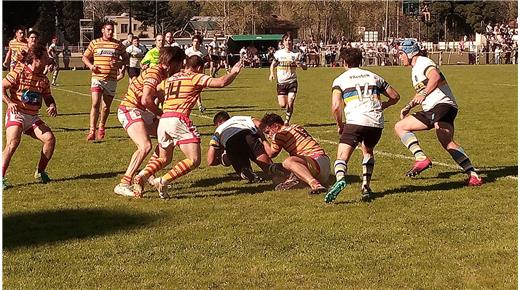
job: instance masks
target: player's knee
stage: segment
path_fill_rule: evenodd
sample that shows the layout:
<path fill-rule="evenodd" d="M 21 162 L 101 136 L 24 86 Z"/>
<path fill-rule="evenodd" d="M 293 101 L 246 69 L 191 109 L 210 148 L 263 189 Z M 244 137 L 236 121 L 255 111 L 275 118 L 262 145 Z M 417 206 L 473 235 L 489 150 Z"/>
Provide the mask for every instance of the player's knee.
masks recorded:
<path fill-rule="evenodd" d="M 192 163 L 191 168 L 194 169 L 200 166 L 201 162 L 201 158 L 197 157 L 192 159 L 191 158 Z"/>
<path fill-rule="evenodd" d="M 47 145 L 51 145 L 54 146 L 56 142 L 56 141 L 55 137 L 53 133 L 49 131 L 42 135 L 41 140 L 41 141 Z"/>
<path fill-rule="evenodd" d="M 139 150 L 146 155 L 151 151 L 152 147 L 152 145 L 150 141 L 146 141 L 138 145 L 138 150 Z"/>
<path fill-rule="evenodd" d="M 287 169 L 290 169 L 294 163 L 295 162 L 293 157 L 289 157 L 287 158 L 282 162 L 282 166 Z"/>
<path fill-rule="evenodd" d="M 6 150 L 12 152 L 16 150 L 20 143 L 20 139 L 11 139 L 6 142 Z"/>

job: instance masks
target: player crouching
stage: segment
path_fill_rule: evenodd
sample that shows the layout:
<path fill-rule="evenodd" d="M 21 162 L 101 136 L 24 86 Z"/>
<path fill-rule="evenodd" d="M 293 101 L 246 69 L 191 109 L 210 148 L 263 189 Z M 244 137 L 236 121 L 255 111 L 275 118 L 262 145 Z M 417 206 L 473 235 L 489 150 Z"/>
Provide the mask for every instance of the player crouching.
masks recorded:
<path fill-rule="evenodd" d="M 2 170 L 3 184 L 4 190 L 7 185 L 5 175 L 11 159 L 20 143 L 22 132 L 32 137 L 39 140 L 43 143 L 40 160 L 34 177 L 42 183 L 47 183 L 51 180 L 45 170 L 53 154 L 55 147 L 55 137 L 49 127 L 38 117 L 38 113 L 42 105 L 42 98 L 47 107 L 47 113 L 54 118 L 57 114 L 56 104 L 51 94 L 49 81 L 43 72 L 49 60 L 48 54 L 43 46 L 38 44 L 33 47 L 28 51 L 27 58 L 28 64 L 22 64 L 6 75 L 2 82 L 3 88 L 3 100 L 7 106 L 6 121 L 5 125 L 6 145 L 3 152 L 3 166 Z"/>
<path fill-rule="evenodd" d="M 284 160 L 282 164 L 283 168 L 289 171 L 295 176 L 280 184 L 275 188 L 278 190 L 287 190 L 296 187 L 302 181 L 311 187 L 310 194 L 317 194 L 327 191 L 323 185 L 328 181 L 330 170 L 330 161 L 325 152 L 314 138 L 302 127 L 296 124 L 288 125 L 284 125 L 284 120 L 277 114 L 272 113 L 265 115 L 261 121 L 264 133 L 269 136 L 271 140 L 271 144 L 264 142 L 264 147 L 270 158 L 276 157 L 284 148 L 291 156 Z"/>

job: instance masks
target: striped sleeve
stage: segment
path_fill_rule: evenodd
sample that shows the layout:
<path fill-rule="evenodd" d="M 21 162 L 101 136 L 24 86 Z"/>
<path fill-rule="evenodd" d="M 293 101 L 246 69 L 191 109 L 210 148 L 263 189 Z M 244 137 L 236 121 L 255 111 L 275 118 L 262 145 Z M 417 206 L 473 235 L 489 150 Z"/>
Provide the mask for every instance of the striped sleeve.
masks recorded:
<path fill-rule="evenodd" d="M 195 86 L 199 86 L 204 88 L 208 86 L 210 82 L 213 78 L 207 75 L 203 74 L 198 74 L 194 76 L 192 80 L 192 85 Z"/>
<path fill-rule="evenodd" d="M 220 140 L 219 135 L 220 134 L 217 133 L 213 134 L 209 143 L 209 145 L 216 148 L 216 149 L 220 149 Z"/>
<path fill-rule="evenodd" d="M 16 85 L 19 81 L 19 77 L 20 77 L 19 73 L 15 70 L 13 70 L 6 75 L 5 79 L 12 85 Z"/>
<path fill-rule="evenodd" d="M 89 43 L 89 44 L 83 55 L 84 56 L 88 58 L 93 58 L 95 48 L 95 44 L 96 40 L 94 40 Z"/>
<path fill-rule="evenodd" d="M 145 76 L 143 86 L 151 89 L 156 90 L 158 85 L 161 83 L 161 77 L 159 73 L 156 69 L 152 68 L 153 69 L 149 69 Z"/>
<path fill-rule="evenodd" d="M 383 91 L 386 91 L 390 85 L 381 77 L 377 75 L 375 76 L 376 84 L 377 88 Z"/>
<path fill-rule="evenodd" d="M 279 153 L 282 149 L 284 146 L 286 142 L 286 137 L 283 131 L 280 131 L 274 135 L 272 139 L 271 149 L 273 153 Z"/>

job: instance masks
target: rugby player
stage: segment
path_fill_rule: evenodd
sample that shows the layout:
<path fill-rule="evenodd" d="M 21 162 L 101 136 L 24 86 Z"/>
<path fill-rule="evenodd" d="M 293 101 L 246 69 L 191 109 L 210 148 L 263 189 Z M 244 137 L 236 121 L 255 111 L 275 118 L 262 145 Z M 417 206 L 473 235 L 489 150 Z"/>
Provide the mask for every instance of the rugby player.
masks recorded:
<path fill-rule="evenodd" d="M 92 71 L 91 88 L 92 104 L 90 112 L 89 131 L 86 141 L 101 140 L 105 137 L 105 125 L 110 112 L 110 107 L 116 92 L 117 82 L 123 78 L 125 73 L 125 65 L 128 61 L 128 56 L 121 42 L 113 38 L 114 30 L 113 23 L 107 22 L 102 25 L 102 37 L 94 40 L 90 42 L 82 57 L 83 63 Z M 98 130 L 96 136 L 96 124 L 99 118 Z M 100 113 L 100 103 L 102 108 Z M 93 57 L 93 63 L 90 61 Z"/>
<path fill-rule="evenodd" d="M 298 50 L 293 48 L 293 38 L 290 33 L 286 33 L 282 38 L 284 48 L 275 52 L 273 61 L 270 67 L 270 74 L 269 79 L 271 82 L 274 78 L 274 69 L 277 68 L 277 93 L 279 106 L 286 109 L 286 113 L 285 124 L 288 125 L 292 116 L 294 109 L 294 104 L 298 87 L 296 72 L 296 68 L 300 66 L 303 70 L 307 70 L 307 66 L 301 62 L 302 56 Z"/>
<path fill-rule="evenodd" d="M 57 114 L 56 104 L 51 94 L 49 80 L 43 73 L 49 59 L 46 49 L 41 45 L 37 44 L 29 50 L 26 59 L 30 64 L 20 64 L 12 71 L 7 74 L 2 83 L 3 91 L 3 102 L 7 105 L 6 112 L 5 127 L 6 145 L 3 152 L 3 165 L 2 169 L 3 187 L 7 187 L 6 178 L 6 173 L 11 159 L 20 143 L 22 134 L 26 134 L 35 139 L 38 139 L 43 144 L 37 170 L 34 176 L 39 182 L 46 183 L 51 180 L 45 170 L 53 154 L 55 146 L 55 137 L 49 127 L 39 118 L 38 114 L 42 104 L 42 100 L 46 105 L 48 114 L 54 118 Z"/>
<path fill-rule="evenodd" d="M 332 202 L 347 185 L 345 178 L 349 160 L 359 143 L 363 156 L 362 166 L 363 172 L 363 180 L 361 188 L 362 200 L 368 201 L 372 198 L 370 184 L 375 162 L 374 155 L 374 148 L 380 139 L 384 125 L 383 110 L 397 103 L 401 96 L 385 80 L 376 74 L 360 68 L 363 58 L 361 50 L 357 48 L 342 48 L 340 54 L 345 72 L 335 79 L 332 85 L 332 113 L 337 125 L 337 131 L 340 136 L 338 147 L 337 158 L 334 164 L 334 170 L 336 178 L 336 182 L 329 190 L 325 197 L 327 203 Z M 387 97 L 388 101 L 381 101 L 381 94 Z M 345 117 L 343 122 L 343 109 Z"/>
<path fill-rule="evenodd" d="M 291 155 L 283 161 L 282 166 L 287 170 L 293 173 L 298 179 L 290 178 L 285 182 L 278 185 L 276 190 L 285 190 L 290 189 L 298 185 L 300 180 L 310 186 L 311 189 L 310 194 L 318 194 L 326 191 L 326 188 L 321 184 L 325 184 L 328 180 L 330 172 L 330 161 L 324 150 L 320 146 L 316 140 L 301 126 L 294 124 L 290 125 L 284 124 L 284 120 L 277 114 L 271 113 L 264 116 L 261 121 L 264 133 L 271 138 L 271 144 L 264 142 L 264 147 L 269 157 L 274 158 L 284 149 Z"/>
<path fill-rule="evenodd" d="M 25 38 L 25 27 L 21 26 L 15 27 L 15 37 L 9 43 L 9 45 L 3 65 L 5 68 L 9 68 L 10 71 L 12 71 L 17 63 L 18 60 L 17 55 L 18 52 L 25 48 L 25 52 L 27 49 L 27 41 Z"/>
<path fill-rule="evenodd" d="M 123 177 L 120 182 L 114 189 L 114 193 L 125 196 L 134 196 L 134 191 L 131 186 L 133 176 L 145 158 L 151 150 L 152 146 L 149 135 L 155 136 L 157 132 L 158 119 L 162 112 L 155 104 L 156 95 L 158 95 L 157 88 L 164 79 L 181 70 L 185 56 L 184 51 L 178 47 L 165 47 L 160 49 L 160 59 L 159 64 L 144 71 L 130 83 L 128 90 L 124 97 L 118 109 L 118 119 L 129 136 L 136 145 L 137 149 L 132 156 L 128 167 Z M 137 191 L 136 197 L 142 197 L 142 189 Z"/>
<path fill-rule="evenodd" d="M 162 34 L 158 34 L 155 38 L 155 47 L 149 50 L 141 61 L 141 69 L 145 69 L 157 65 L 159 62 L 159 51 L 164 45 L 163 39 L 163 35 Z"/>
<path fill-rule="evenodd" d="M 185 52 L 187 57 L 192 57 L 190 56 L 196 55 L 203 59 L 205 63 L 209 62 L 210 64 L 210 74 L 212 73 L 213 63 L 209 57 L 208 52 L 204 47 L 202 44 L 203 42 L 203 37 L 199 34 L 197 34 L 192 37 L 192 46 L 186 49 Z M 206 109 L 202 102 L 203 101 L 200 97 L 197 101 L 197 105 L 199 109 L 199 110 L 202 114 Z M 214 77 L 216 76 L 212 75 L 210 76 Z"/>
<path fill-rule="evenodd" d="M 163 105 L 163 112 L 160 119 L 157 132 L 159 147 L 159 159 L 152 158 L 147 165 L 134 179 L 136 190 L 142 190 L 145 180 L 169 163 L 172 157 L 174 147 L 178 146 L 186 158 L 180 161 L 168 172 L 164 176 L 153 179 L 153 185 L 158 191 L 161 198 L 169 198 L 167 191 L 167 185 L 175 180 L 191 171 L 199 166 L 201 157 L 200 136 L 196 128 L 189 117 L 192 109 L 204 88 L 222 88 L 232 83 L 242 68 L 242 63 L 238 62 L 228 74 L 219 78 L 213 78 L 202 73 L 204 65 L 204 60 L 196 55 L 187 58 L 185 70 L 175 74 L 163 82 L 161 86 L 165 92 L 165 99 Z"/>
<path fill-rule="evenodd" d="M 59 73 L 59 57 L 58 59 L 59 52 L 57 48 L 57 37 L 53 37 L 47 51 L 50 57 L 50 64 L 48 70 L 50 72 L 52 72 L 52 80 L 51 85 L 53 86 L 57 86 L 57 85 L 56 81 Z"/>
<path fill-rule="evenodd" d="M 23 65 L 21 64 L 27 64 L 32 62 L 32 60 L 27 60 L 26 57 L 28 54 L 29 49 L 35 47 L 39 42 L 39 36 L 40 36 L 38 32 L 34 30 L 31 30 L 28 34 L 28 36 L 26 40 L 27 41 L 26 45 L 20 46 L 18 48 L 15 54 L 14 53 L 15 57 L 14 69 L 18 69 L 15 67 Z M 48 62 L 47 65 L 43 73 L 46 74 L 47 69 L 49 66 Z"/>
<path fill-rule="evenodd" d="M 147 51 L 146 47 L 139 42 L 139 37 L 133 35 L 131 44 L 126 48 L 126 52 L 127 52 L 129 56 L 128 75 L 130 79 L 130 83 L 141 74 L 141 67 L 140 62 L 144 57 Z"/>
<path fill-rule="evenodd" d="M 454 121 L 457 115 L 458 107 L 453 94 L 444 76 L 440 71 L 437 65 L 430 59 L 422 55 L 418 43 L 412 39 L 406 39 L 400 43 L 399 56 L 404 66 L 412 66 L 412 83 L 416 91 L 415 97 L 401 110 L 400 116 L 401 120 L 396 123 L 394 129 L 404 145 L 411 151 L 415 158 L 413 166 L 405 175 L 413 177 L 432 166 L 432 162 L 425 154 L 420 146 L 417 138 L 413 132 L 435 129 L 438 141 L 468 176 L 468 186 L 480 186 L 483 182 L 475 170 L 469 158 L 461 146 L 454 141 Z M 410 109 L 421 104 L 422 110 L 408 116 Z"/>

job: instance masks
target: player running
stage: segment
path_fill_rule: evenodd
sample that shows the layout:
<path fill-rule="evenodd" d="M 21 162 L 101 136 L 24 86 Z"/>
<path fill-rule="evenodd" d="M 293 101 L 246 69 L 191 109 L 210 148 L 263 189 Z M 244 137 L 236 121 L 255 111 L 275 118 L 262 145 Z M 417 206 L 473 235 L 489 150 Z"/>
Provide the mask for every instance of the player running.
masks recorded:
<path fill-rule="evenodd" d="M 454 124 L 458 109 L 454 96 L 444 76 L 440 71 L 437 65 L 430 59 L 421 55 L 418 43 L 412 39 L 406 39 L 400 43 L 399 57 L 405 66 L 412 66 L 412 83 L 417 93 L 414 97 L 401 111 L 401 120 L 395 124 L 395 131 L 403 143 L 416 158 L 413 166 L 406 175 L 412 177 L 432 166 L 432 162 L 425 154 L 420 146 L 417 138 L 413 132 L 427 130 L 435 128 L 437 138 L 443 147 L 467 174 L 469 186 L 480 186 L 483 182 L 476 172 L 469 158 L 461 146 L 454 142 L 453 138 L 455 129 Z M 410 110 L 417 105 L 422 105 L 422 111 L 409 115 Z"/>
<path fill-rule="evenodd" d="M 286 109 L 285 125 L 289 124 L 291 118 L 294 110 L 294 104 L 298 87 L 296 72 L 296 68 L 300 66 L 303 70 L 307 70 L 307 66 L 301 62 L 302 56 L 300 52 L 293 47 L 293 36 L 288 32 L 282 38 L 284 48 L 275 52 L 273 61 L 270 67 L 270 74 L 269 79 L 271 82 L 274 78 L 274 69 L 277 68 L 277 93 L 279 106 Z"/>
<path fill-rule="evenodd" d="M 50 57 L 48 71 L 53 73 L 52 74 L 52 80 L 51 85 L 53 86 L 57 86 L 57 85 L 56 81 L 58 76 L 59 70 L 59 52 L 57 48 L 57 37 L 53 37 L 47 51 Z"/>
<path fill-rule="evenodd" d="M 284 149 L 291 155 L 282 162 L 282 167 L 293 173 L 298 178 L 291 178 L 277 186 L 276 190 L 287 190 L 296 187 L 299 183 L 300 179 L 310 186 L 311 189 L 310 194 L 318 194 L 326 191 L 326 188 L 321 184 L 325 184 L 328 180 L 330 172 L 330 161 L 325 152 L 314 138 L 302 127 L 295 124 L 287 125 L 279 115 L 272 113 L 265 115 L 261 121 L 263 126 L 263 132 L 271 138 L 271 144 L 264 142 L 264 146 L 266 151 L 271 159 L 275 157 Z"/>
<path fill-rule="evenodd" d="M 332 113 L 337 125 L 337 131 L 340 136 L 338 147 L 337 158 L 334 164 L 334 170 L 336 178 L 336 182 L 329 190 L 325 197 L 327 203 L 332 202 L 347 185 L 345 178 L 347 170 L 347 165 L 356 147 L 360 144 L 363 155 L 362 167 L 363 171 L 363 180 L 361 188 L 362 200 L 367 202 L 372 198 L 370 184 L 375 162 L 374 155 L 374 148 L 379 141 L 383 131 L 384 123 L 383 110 L 397 103 L 401 96 L 382 78 L 373 72 L 359 68 L 362 62 L 362 53 L 360 49 L 354 48 L 343 48 L 340 53 L 345 72 L 335 79 L 332 85 Z M 388 96 L 388 101 L 381 102 L 381 94 Z M 343 109 L 345 118 L 343 122 Z"/>
<path fill-rule="evenodd" d="M 20 143 L 22 134 L 26 134 L 35 139 L 40 140 L 43 144 L 40 159 L 34 177 L 42 183 L 47 183 L 51 180 L 45 170 L 53 154 L 55 146 L 55 137 L 49 127 L 39 118 L 38 113 L 44 100 L 47 107 L 47 113 L 54 118 L 57 114 L 56 104 L 51 94 L 49 80 L 43 73 L 46 65 L 49 59 L 45 47 L 40 45 L 36 45 L 29 50 L 26 58 L 30 63 L 26 65 L 22 64 L 18 65 L 15 69 L 7 74 L 2 83 L 3 91 L 3 102 L 7 105 L 6 112 L 5 127 L 6 145 L 3 152 L 3 165 L 2 169 L 3 187 L 5 189 L 7 185 L 6 180 L 6 173 L 11 159 Z"/>
<path fill-rule="evenodd" d="M 124 47 L 121 42 L 113 38 L 114 30 L 114 25 L 108 22 L 103 24 L 102 29 L 102 37 L 91 41 L 82 57 L 82 61 L 92 72 L 91 86 L 92 102 L 90 113 L 89 128 L 89 132 L 87 136 L 87 141 L 102 140 L 105 136 L 105 125 L 110 112 L 110 107 L 116 92 L 117 82 L 123 78 L 125 73 L 125 64 L 129 61 Z M 96 136 L 96 124 L 99 118 L 98 130 Z M 100 113 L 100 103 L 102 108 Z M 93 57 L 93 63 L 90 61 Z"/>
<path fill-rule="evenodd" d="M 159 159 L 152 158 L 147 165 L 134 179 L 136 193 L 140 195 L 145 181 L 172 160 L 174 146 L 178 146 L 186 158 L 180 161 L 168 172 L 163 176 L 153 180 L 154 186 L 158 191 L 161 198 L 169 198 L 167 191 L 167 185 L 175 180 L 191 171 L 199 166 L 201 157 L 200 136 L 196 128 L 189 117 L 192 109 L 204 88 L 221 88 L 231 84 L 241 70 L 242 63 L 238 62 L 228 74 L 219 78 L 213 78 L 202 73 L 204 66 L 204 61 L 198 56 L 192 56 L 187 59 L 184 71 L 175 74 L 160 85 L 165 89 L 165 99 L 163 105 L 163 113 L 160 119 L 157 132 L 159 145 Z"/>
<path fill-rule="evenodd" d="M 155 104 L 157 89 L 161 82 L 181 69 L 185 56 L 184 51 L 178 47 L 165 47 L 160 50 L 160 57 L 159 64 L 142 72 L 137 78 L 130 83 L 128 90 L 118 109 L 118 118 L 123 127 L 137 147 L 137 149 L 132 156 L 128 167 L 121 181 L 114 189 L 114 193 L 125 196 L 134 196 L 134 192 L 131 186 L 133 176 L 145 158 L 151 150 L 152 146 L 149 135 L 155 136 L 157 132 L 158 119 L 162 112 Z"/>
<path fill-rule="evenodd" d="M 5 68 L 9 68 L 10 71 L 13 71 L 17 63 L 18 59 L 18 52 L 23 50 L 27 51 L 27 41 L 25 38 L 25 27 L 21 26 L 15 27 L 15 37 L 9 43 L 8 49 L 3 65 Z"/>

